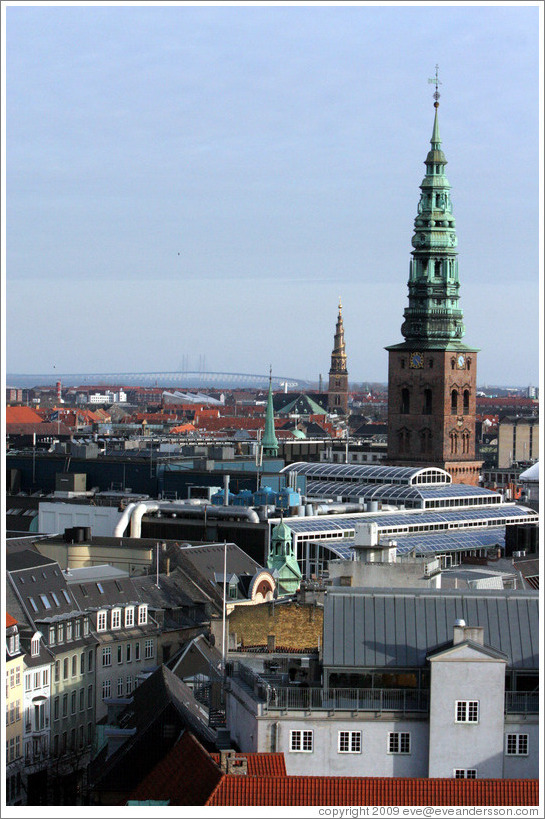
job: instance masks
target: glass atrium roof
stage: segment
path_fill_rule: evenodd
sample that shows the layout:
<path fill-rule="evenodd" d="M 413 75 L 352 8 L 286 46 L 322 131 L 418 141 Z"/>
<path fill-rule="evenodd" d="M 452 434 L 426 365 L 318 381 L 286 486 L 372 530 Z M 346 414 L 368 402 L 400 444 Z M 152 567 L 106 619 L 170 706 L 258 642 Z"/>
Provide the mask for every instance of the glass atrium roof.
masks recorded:
<path fill-rule="evenodd" d="M 451 484 L 439 486 L 420 486 L 397 484 L 383 484 L 353 483 L 343 484 L 338 481 L 324 481 L 308 480 L 307 485 L 307 496 L 311 498 L 341 497 L 356 500 L 361 498 L 367 501 L 372 500 L 381 501 L 386 503 L 399 504 L 409 501 L 418 502 L 423 505 L 426 500 L 456 500 L 462 498 L 468 498 L 481 499 L 482 503 L 501 502 L 501 495 L 494 491 L 482 488 L 459 484 Z"/>
<path fill-rule="evenodd" d="M 423 468 L 413 467 L 343 464 L 322 463 L 297 462 L 285 467 L 280 472 L 284 473 L 295 471 L 299 475 L 341 481 L 354 481 L 359 480 L 366 483 L 397 484 L 442 484 L 451 483 L 451 477 L 447 471 L 438 468 L 427 467 Z"/>
<path fill-rule="evenodd" d="M 406 511 L 346 516 L 324 516 L 293 518 L 284 519 L 284 522 L 294 534 L 323 533 L 338 531 L 353 531 L 357 523 L 376 522 L 380 530 L 398 529 L 402 531 L 412 527 L 423 527 L 423 531 L 434 524 L 444 524 L 443 528 L 462 528 L 474 525 L 505 525 L 518 517 L 526 523 L 538 523 L 538 516 L 533 510 L 517 505 L 498 504 L 482 508 L 467 507 L 445 511 Z"/>

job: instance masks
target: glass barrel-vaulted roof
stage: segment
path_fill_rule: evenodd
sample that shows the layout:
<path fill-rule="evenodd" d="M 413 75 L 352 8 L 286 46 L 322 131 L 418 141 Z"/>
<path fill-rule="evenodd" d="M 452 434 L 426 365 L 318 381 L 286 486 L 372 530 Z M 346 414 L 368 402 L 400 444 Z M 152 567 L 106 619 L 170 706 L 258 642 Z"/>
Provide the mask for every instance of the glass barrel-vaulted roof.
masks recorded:
<path fill-rule="evenodd" d="M 280 473 L 286 473 L 294 471 L 299 475 L 320 480 L 357 481 L 368 483 L 419 485 L 438 485 L 451 483 L 451 477 L 448 472 L 436 467 L 411 467 L 368 465 L 296 462 L 282 469 Z"/>
<path fill-rule="evenodd" d="M 490 528 L 467 531 L 451 531 L 447 533 L 432 533 L 425 535 L 415 535 L 396 538 L 397 554 L 409 554 L 413 551 L 417 554 L 440 553 L 448 551 L 462 551 L 482 548 L 505 547 L 505 528 L 501 527 Z M 349 548 L 347 543 L 344 548 Z"/>
<path fill-rule="evenodd" d="M 423 527 L 423 532 L 428 527 L 444 524 L 443 528 L 461 528 L 479 525 L 502 526 L 514 519 L 520 519 L 526 523 L 538 523 L 538 515 L 532 510 L 522 506 L 502 504 L 489 506 L 485 508 L 463 508 L 446 511 L 406 511 L 346 516 L 324 516 L 288 518 L 285 522 L 294 534 L 310 534 L 314 532 L 353 531 L 358 523 L 369 522 L 377 522 L 379 530 L 402 529 L 407 530 L 411 527 Z"/>
<path fill-rule="evenodd" d="M 413 505 L 425 508 L 427 501 L 434 501 L 434 506 L 438 505 L 435 501 L 458 501 L 464 498 L 470 499 L 475 503 L 484 504 L 499 503 L 503 500 L 500 494 L 492 490 L 461 484 L 452 484 L 436 486 L 419 486 L 399 484 L 384 484 L 352 483 L 344 484 L 336 481 L 307 480 L 306 497 L 315 499 L 332 497 L 336 499 L 340 497 L 356 501 L 360 499 L 367 501 L 374 500 L 385 503 L 398 504 L 405 504 L 409 502 Z"/>

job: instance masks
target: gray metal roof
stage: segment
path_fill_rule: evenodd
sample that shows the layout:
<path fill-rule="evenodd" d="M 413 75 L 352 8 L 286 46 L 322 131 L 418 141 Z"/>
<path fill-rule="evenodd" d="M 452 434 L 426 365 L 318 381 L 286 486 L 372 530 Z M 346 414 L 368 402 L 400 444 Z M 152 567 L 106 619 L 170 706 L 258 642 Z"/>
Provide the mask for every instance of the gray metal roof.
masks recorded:
<path fill-rule="evenodd" d="M 427 654 L 452 642 L 454 622 L 458 619 L 464 619 L 468 625 L 484 627 L 484 644 L 507 654 L 509 667 L 520 669 L 538 669 L 539 660 L 538 593 L 525 591 L 396 589 L 394 593 L 383 589 L 364 589 L 338 590 L 332 587 L 326 595 L 324 609 L 324 634 L 323 665 L 329 668 L 411 668 L 425 665 Z"/>
<path fill-rule="evenodd" d="M 404 504 L 408 502 L 422 506 L 428 501 L 451 501 L 460 502 L 462 498 L 470 498 L 483 504 L 500 503 L 502 499 L 501 494 L 488 489 L 460 484 L 451 484 L 435 486 L 397 484 L 357 483 L 345 483 L 337 481 L 307 480 L 306 497 L 316 498 L 339 497 L 350 499 L 362 499 L 395 504 Z"/>

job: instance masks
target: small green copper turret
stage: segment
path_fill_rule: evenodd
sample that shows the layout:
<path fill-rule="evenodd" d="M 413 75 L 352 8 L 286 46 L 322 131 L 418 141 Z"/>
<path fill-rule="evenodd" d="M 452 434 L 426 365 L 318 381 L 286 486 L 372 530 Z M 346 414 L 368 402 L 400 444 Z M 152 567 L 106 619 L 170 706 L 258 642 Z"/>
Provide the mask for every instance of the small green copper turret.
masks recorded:
<path fill-rule="evenodd" d="M 275 434 L 274 415 L 272 385 L 272 372 L 269 381 L 269 389 L 267 403 L 265 425 L 264 433 L 262 441 L 262 452 L 264 456 L 276 457 L 278 454 L 278 441 Z"/>

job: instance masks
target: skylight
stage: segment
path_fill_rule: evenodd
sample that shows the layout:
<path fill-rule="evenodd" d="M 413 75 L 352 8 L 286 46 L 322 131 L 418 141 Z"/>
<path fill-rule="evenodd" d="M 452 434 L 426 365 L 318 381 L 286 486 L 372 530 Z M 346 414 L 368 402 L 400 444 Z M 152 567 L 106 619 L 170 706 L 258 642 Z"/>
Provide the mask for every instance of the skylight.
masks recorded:
<path fill-rule="evenodd" d="M 58 598 L 55 592 L 50 592 L 52 598 L 56 606 L 59 607 L 60 605 Z"/>
<path fill-rule="evenodd" d="M 33 598 L 31 597 L 28 598 L 28 599 L 34 611 L 35 612 L 37 613 L 38 612 L 38 608 Z"/>
<path fill-rule="evenodd" d="M 71 600 L 69 595 L 66 589 L 62 589 L 63 594 L 67 603 L 71 603 Z"/>
<path fill-rule="evenodd" d="M 102 594 L 104 594 L 104 590 L 100 582 L 97 582 L 96 584 L 98 591 Z"/>
<path fill-rule="evenodd" d="M 52 609 L 51 604 L 46 594 L 39 594 L 40 598 L 43 604 L 46 609 Z"/>

